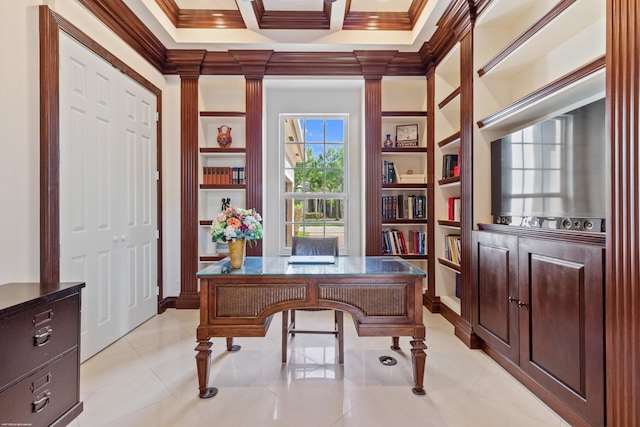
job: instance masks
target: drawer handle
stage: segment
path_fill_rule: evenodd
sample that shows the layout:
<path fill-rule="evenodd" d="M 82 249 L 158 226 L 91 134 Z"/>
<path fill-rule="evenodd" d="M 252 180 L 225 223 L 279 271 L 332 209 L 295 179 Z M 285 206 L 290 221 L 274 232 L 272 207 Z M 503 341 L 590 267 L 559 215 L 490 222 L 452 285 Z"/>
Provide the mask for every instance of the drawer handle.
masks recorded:
<path fill-rule="evenodd" d="M 40 347 L 46 345 L 50 340 L 53 330 L 50 326 L 47 326 L 43 328 L 39 330 L 38 330 L 34 336 L 34 346 Z"/>
<path fill-rule="evenodd" d="M 37 413 L 41 412 L 48 405 L 50 401 L 50 397 L 51 393 L 50 391 L 45 391 L 45 392 L 39 395 L 32 403 L 32 412 Z"/>

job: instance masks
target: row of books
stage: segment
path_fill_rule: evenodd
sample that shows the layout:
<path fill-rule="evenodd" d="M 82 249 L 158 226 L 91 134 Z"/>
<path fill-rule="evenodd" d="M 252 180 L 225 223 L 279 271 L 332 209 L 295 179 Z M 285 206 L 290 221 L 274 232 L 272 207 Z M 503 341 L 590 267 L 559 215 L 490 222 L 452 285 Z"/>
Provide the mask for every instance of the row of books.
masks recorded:
<path fill-rule="evenodd" d="M 445 236 L 445 258 L 450 261 L 454 263 L 459 265 L 461 260 L 460 255 L 460 234 L 449 234 Z"/>
<path fill-rule="evenodd" d="M 395 169 L 394 163 L 390 161 L 384 160 L 383 163 L 383 184 L 387 184 L 396 183 L 397 181 L 397 175 Z"/>
<path fill-rule="evenodd" d="M 459 154 L 447 154 L 442 156 L 442 177 L 443 179 L 452 177 L 459 176 Z"/>
<path fill-rule="evenodd" d="M 422 219 L 426 218 L 426 195 L 410 195 L 400 194 L 396 195 L 382 196 L 382 219 Z"/>
<path fill-rule="evenodd" d="M 203 184 L 245 184 L 245 167 L 226 167 L 204 166 L 203 169 Z"/>
<path fill-rule="evenodd" d="M 419 255 L 426 255 L 426 233 L 420 230 L 409 230 L 408 233 L 407 239 L 405 239 L 405 235 L 403 231 L 395 229 L 387 229 L 382 231 L 383 249 L 383 254 L 394 255 L 406 255 L 410 254 Z"/>

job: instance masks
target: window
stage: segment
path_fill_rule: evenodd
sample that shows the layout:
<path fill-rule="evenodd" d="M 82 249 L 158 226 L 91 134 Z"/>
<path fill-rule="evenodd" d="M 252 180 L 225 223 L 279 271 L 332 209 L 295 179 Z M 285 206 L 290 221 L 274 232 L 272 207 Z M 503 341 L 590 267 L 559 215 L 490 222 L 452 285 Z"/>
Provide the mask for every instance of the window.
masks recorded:
<path fill-rule="evenodd" d="M 347 176 L 345 167 L 346 141 L 348 119 L 347 115 L 314 116 L 289 114 L 280 116 L 282 142 L 280 146 L 283 165 L 282 181 L 284 209 L 284 218 L 285 248 L 291 248 L 291 236 L 320 237 L 338 237 L 340 249 L 345 247 L 346 212 L 348 208 L 346 191 Z"/>

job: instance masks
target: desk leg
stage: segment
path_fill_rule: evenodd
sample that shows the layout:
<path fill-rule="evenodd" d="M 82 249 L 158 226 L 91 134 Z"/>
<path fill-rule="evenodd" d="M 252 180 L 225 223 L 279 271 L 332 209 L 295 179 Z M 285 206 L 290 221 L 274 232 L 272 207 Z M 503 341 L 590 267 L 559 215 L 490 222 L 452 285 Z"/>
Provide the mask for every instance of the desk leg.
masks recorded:
<path fill-rule="evenodd" d="M 424 395 L 425 393 L 423 385 L 426 360 L 426 353 L 423 351 L 427 349 L 427 347 L 424 343 L 424 339 L 418 339 L 414 338 L 411 342 L 412 347 L 411 351 L 414 374 L 414 381 L 415 385 L 413 389 L 413 393 L 419 395 Z"/>
<path fill-rule="evenodd" d="M 199 386 L 199 398 L 210 398 L 216 395 L 218 391 L 218 389 L 214 387 L 208 387 L 210 365 L 211 359 L 211 349 L 212 343 L 208 339 L 204 340 L 199 340 L 195 349 L 198 353 L 196 355 L 196 361 Z"/>

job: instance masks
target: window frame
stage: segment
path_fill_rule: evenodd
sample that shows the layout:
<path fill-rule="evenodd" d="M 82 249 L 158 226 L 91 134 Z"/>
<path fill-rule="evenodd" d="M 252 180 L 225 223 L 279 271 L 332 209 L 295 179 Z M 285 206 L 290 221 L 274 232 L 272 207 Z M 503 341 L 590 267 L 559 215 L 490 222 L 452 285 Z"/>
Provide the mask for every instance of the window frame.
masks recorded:
<path fill-rule="evenodd" d="M 284 255 L 291 254 L 291 246 L 287 242 L 287 232 L 296 222 L 291 218 L 287 218 L 287 211 L 285 207 L 287 200 L 312 199 L 326 200 L 337 199 L 342 200 L 344 214 L 342 219 L 343 229 L 343 238 L 339 249 L 341 254 L 346 254 L 348 246 L 346 240 L 348 235 L 349 189 L 349 152 L 349 114 L 343 113 L 280 113 L 278 117 L 279 125 L 278 141 L 279 175 L 278 181 L 279 189 L 278 225 L 279 233 L 279 254 Z M 321 142 L 307 142 L 302 129 L 302 141 L 297 141 L 302 144 L 322 144 L 326 147 L 337 143 L 333 141 L 327 141 L 326 128 L 326 121 L 339 119 L 343 121 L 343 158 L 342 173 L 343 179 L 342 192 L 306 192 L 286 191 L 287 181 L 285 174 L 287 170 L 294 170 L 293 165 L 286 166 L 286 148 L 287 144 L 285 128 L 287 119 L 303 120 L 323 120 L 325 132 Z M 323 223 L 323 236 L 326 235 L 326 217 Z M 325 163 L 324 170 L 336 170 L 335 166 L 328 168 Z"/>

